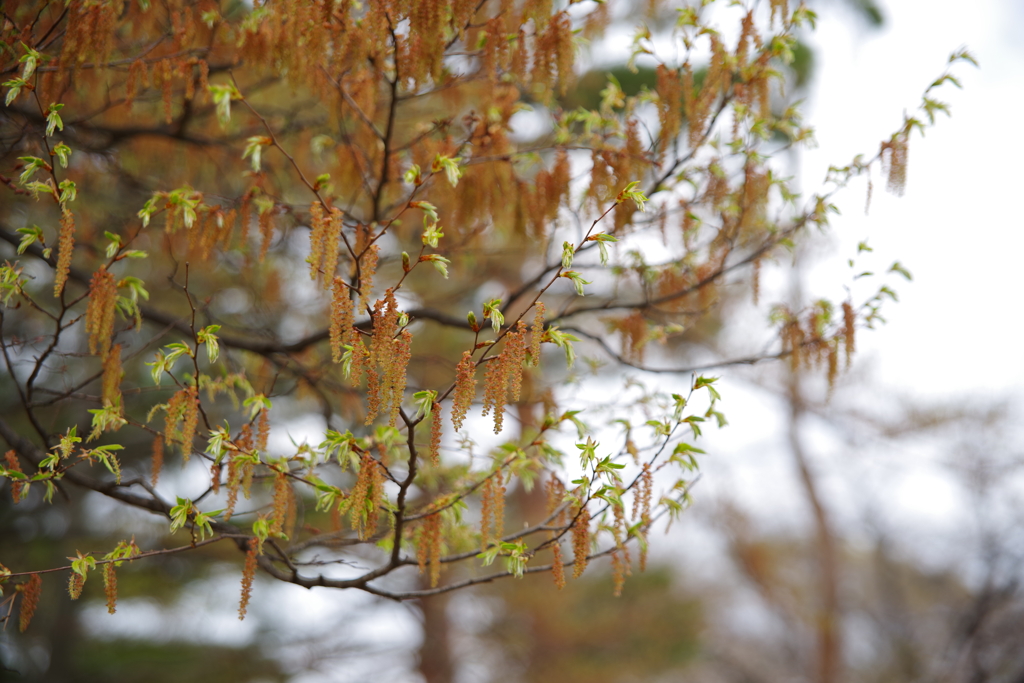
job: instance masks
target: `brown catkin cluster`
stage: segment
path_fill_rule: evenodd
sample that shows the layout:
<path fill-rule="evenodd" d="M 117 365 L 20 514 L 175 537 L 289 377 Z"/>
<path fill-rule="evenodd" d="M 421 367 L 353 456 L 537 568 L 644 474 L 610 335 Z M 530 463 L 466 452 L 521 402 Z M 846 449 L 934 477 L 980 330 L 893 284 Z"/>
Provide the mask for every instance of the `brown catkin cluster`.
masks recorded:
<path fill-rule="evenodd" d="M 494 433 L 500 433 L 503 427 L 505 403 L 518 401 L 521 393 L 523 365 L 527 348 L 525 336 L 527 328 L 524 322 L 520 320 L 516 330 L 507 332 L 504 350 L 490 362 L 485 373 L 485 384 L 484 405 L 482 414 L 486 415 L 493 410 L 494 418 Z"/>
<path fill-rule="evenodd" d="M 511 53 L 509 69 L 515 76 L 518 82 L 524 86 L 529 86 L 529 46 L 528 48 L 529 37 L 526 31 L 520 27 L 511 47 Z"/>
<path fill-rule="evenodd" d="M 761 259 L 758 258 L 753 261 L 751 279 L 753 305 L 757 306 L 759 304 L 760 294 L 761 266 Z"/>
<path fill-rule="evenodd" d="M 407 70 L 408 75 L 418 84 L 426 83 L 428 79 L 436 82 L 441 78 L 449 16 L 449 2 L 440 2 L 436 0 L 412 3 L 409 15 L 410 24 L 409 39 L 410 46 Z"/>
<path fill-rule="evenodd" d="M 533 323 L 531 327 L 531 340 L 529 349 L 530 357 L 530 364 L 535 367 L 539 365 L 540 359 L 540 350 L 545 328 L 545 316 L 546 310 L 543 302 L 538 301 L 535 305 L 535 310 Z"/>
<path fill-rule="evenodd" d="M 770 19 L 773 23 L 778 15 L 780 21 L 785 22 L 789 16 L 788 0 L 770 0 L 771 14 Z"/>
<path fill-rule="evenodd" d="M 177 443 L 181 445 L 185 462 L 187 463 L 190 457 L 198 421 L 198 390 L 194 384 L 183 388 L 174 394 L 168 403 L 166 408 L 164 438 L 167 443 Z M 179 420 L 181 424 L 180 431 L 177 427 Z"/>
<path fill-rule="evenodd" d="M 69 595 L 72 600 L 77 600 L 81 595 L 85 581 L 85 577 L 81 574 L 75 571 L 72 571 L 69 581 L 68 589 Z"/>
<path fill-rule="evenodd" d="M 105 406 L 120 406 L 122 401 L 120 386 L 124 373 L 121 362 L 121 345 L 117 344 L 111 347 L 108 353 L 104 356 L 102 382 L 102 401 Z"/>
<path fill-rule="evenodd" d="M 85 325 L 89 338 L 89 345 L 90 353 L 105 356 L 109 350 L 114 327 L 117 292 L 114 276 L 106 269 L 105 265 L 101 265 L 92 278 L 90 284 L 89 301 L 87 309 Z"/>
<path fill-rule="evenodd" d="M 856 348 L 855 343 L 855 329 L 856 319 L 854 310 L 852 304 L 847 301 L 842 304 L 844 322 L 843 331 L 846 364 L 847 368 L 850 366 L 853 354 Z"/>
<path fill-rule="evenodd" d="M 109 562 L 103 565 L 104 594 L 105 593 L 107 609 L 109 614 L 113 614 L 116 612 L 117 592 L 117 579 L 115 566 L 115 562 Z"/>
<path fill-rule="evenodd" d="M 732 75 L 731 68 L 728 64 L 728 52 L 721 40 L 716 34 L 711 34 L 711 62 L 699 92 L 687 103 L 686 110 L 689 127 L 689 148 L 697 149 L 705 135 L 712 108 L 720 93 L 731 85 Z M 692 72 L 687 63 L 684 67 L 684 98 L 688 87 L 692 89 Z"/>
<path fill-rule="evenodd" d="M 589 509 L 585 506 L 575 510 L 575 520 L 572 527 L 572 542 L 574 554 L 574 561 L 573 578 L 579 578 L 586 568 L 590 549 L 590 516 Z"/>
<path fill-rule="evenodd" d="M 635 363 L 642 363 L 644 359 L 644 353 L 646 345 L 649 340 L 647 319 L 641 311 L 638 310 L 623 318 L 613 322 L 620 333 L 621 337 L 622 354 L 625 360 Z"/>
<path fill-rule="evenodd" d="M 326 215 L 322 205 L 318 202 L 314 202 L 310 208 L 310 221 L 311 225 L 310 240 L 310 254 L 309 258 L 311 279 L 324 282 L 325 284 L 333 282 L 334 275 L 337 267 L 342 226 L 342 215 L 340 210 L 335 207 L 331 207 L 330 216 Z"/>
<path fill-rule="evenodd" d="M 560 94 L 564 94 L 572 79 L 575 48 L 572 35 L 573 29 L 569 13 L 562 11 L 551 16 L 544 31 L 535 36 L 535 45 L 533 55 L 532 83 L 540 85 L 546 89 L 550 88 L 557 83 Z"/>
<path fill-rule="evenodd" d="M 73 68 L 76 72 L 73 80 L 77 82 L 81 64 L 87 61 L 103 62 L 107 60 L 115 33 L 114 28 L 118 10 L 113 4 L 77 2 L 68 4 L 67 30 L 59 59 L 60 69 Z"/>
<path fill-rule="evenodd" d="M 228 463 L 227 482 L 228 492 L 224 516 L 225 521 L 230 520 L 237 502 L 239 490 L 241 485 L 242 469 L 239 465 L 238 456 L 233 456 L 228 458 Z"/>
<path fill-rule="evenodd" d="M 70 269 L 74 247 L 75 220 L 73 214 L 66 208 L 62 208 L 58 245 L 58 257 L 55 271 L 54 296 L 59 298 L 63 291 Z"/>
<path fill-rule="evenodd" d="M 456 431 L 460 430 L 470 407 L 476 395 L 476 379 L 475 375 L 476 365 L 472 358 L 472 351 L 465 351 L 456 369 L 456 378 L 451 416 L 453 426 Z"/>
<path fill-rule="evenodd" d="M 164 441 L 163 437 L 158 435 L 154 438 L 152 446 L 151 463 L 151 485 L 155 487 L 157 483 L 163 466 L 164 452 Z"/>
<path fill-rule="evenodd" d="M 159 76 L 161 87 L 162 101 L 165 120 L 165 124 L 171 124 L 173 120 L 172 98 L 174 81 L 173 76 L 173 62 L 169 59 L 163 59 L 160 63 L 160 69 L 154 73 Z"/>
<path fill-rule="evenodd" d="M 258 451 L 266 451 L 269 438 L 270 430 L 269 409 L 265 407 L 260 411 L 257 421 L 257 433 L 255 446 Z"/>
<path fill-rule="evenodd" d="M 412 356 L 411 348 L 412 340 L 412 333 L 407 329 L 402 331 L 397 339 L 392 342 L 394 349 L 394 358 L 391 366 L 385 370 L 385 391 L 389 397 L 390 409 L 389 426 L 395 427 L 399 416 L 407 382 L 407 369 Z"/>
<path fill-rule="evenodd" d="M 438 585 L 441 567 L 442 535 L 442 517 L 440 513 L 434 513 L 425 518 L 421 524 L 417 538 L 417 558 L 420 572 L 422 573 L 429 567 L 430 586 L 434 588 Z"/>
<path fill-rule="evenodd" d="M 370 362 L 367 368 L 368 384 L 367 413 L 365 424 L 370 425 L 378 414 L 390 407 L 390 426 L 395 426 L 404 394 L 407 376 L 406 368 L 411 356 L 411 334 L 407 329 L 398 334 L 400 312 L 392 289 L 388 289 L 385 297 L 374 304 L 372 315 L 373 325 L 370 354 Z"/>
<path fill-rule="evenodd" d="M 330 314 L 330 324 L 329 331 L 333 362 L 338 363 L 342 361 L 344 345 L 353 346 L 353 361 L 355 354 L 355 339 L 353 302 L 347 286 L 340 277 L 334 277 Z"/>
<path fill-rule="evenodd" d="M 741 33 L 737 43 L 737 47 L 735 53 L 736 66 L 741 70 L 747 66 L 750 47 L 753 39 L 759 43 L 760 41 L 755 28 L 753 11 L 749 10 L 745 15 L 741 22 Z"/>
<path fill-rule="evenodd" d="M 259 262 L 262 263 L 267 256 L 267 253 L 270 249 L 270 244 L 274 238 L 274 217 L 278 212 L 278 208 L 269 197 L 263 196 L 257 204 L 256 219 L 256 224 L 259 228 L 260 234 L 260 245 Z"/>
<path fill-rule="evenodd" d="M 749 231 L 763 224 L 765 216 L 765 211 L 771 183 L 769 175 L 763 166 L 748 161 L 745 168 L 745 177 L 741 197 L 741 209 L 740 218 L 737 229 L 741 231 Z"/>
<path fill-rule="evenodd" d="M 42 580 L 40 574 L 32 574 L 26 582 L 17 587 L 22 596 L 19 614 L 19 631 L 25 633 L 38 606 L 39 600 L 41 593 Z"/>
<path fill-rule="evenodd" d="M 630 560 L 625 546 L 620 545 L 612 551 L 612 563 L 613 597 L 620 597 L 622 592 L 626 576 L 630 575 Z"/>
<path fill-rule="evenodd" d="M 641 475 L 638 480 L 636 489 L 634 493 L 632 516 L 634 520 L 642 521 L 645 525 L 649 523 L 652 492 L 653 475 L 649 463 L 644 463 Z"/>
<path fill-rule="evenodd" d="M 550 171 L 543 169 L 538 172 L 534 180 L 534 190 L 531 198 L 532 204 L 529 218 L 533 234 L 539 237 L 545 234 L 544 226 L 546 221 L 553 221 L 557 219 L 560 206 L 569 204 L 570 194 L 571 167 L 567 151 L 560 147 L 556 154 L 555 161 Z"/>
<path fill-rule="evenodd" d="M 285 526 L 285 522 L 288 512 L 292 495 L 291 487 L 285 472 L 279 471 L 275 476 L 273 488 L 273 506 L 272 521 L 270 527 L 270 531 L 271 535 L 276 535 L 282 532 Z"/>
<path fill-rule="evenodd" d="M 220 206 L 201 207 L 198 213 L 195 229 L 189 232 L 189 245 L 190 253 L 196 253 L 198 258 L 203 261 L 208 260 L 214 247 L 218 245 L 223 249 L 229 248 L 237 214 L 236 209 L 231 209 L 226 212 L 222 211 Z"/>
<path fill-rule="evenodd" d="M 553 556 L 552 565 L 552 571 L 554 582 L 559 589 L 563 588 L 566 584 L 561 544 L 558 538 L 561 533 L 552 530 L 549 537 L 554 540 L 552 547 Z M 557 477 L 553 476 L 548 481 L 546 489 L 547 497 L 547 515 L 552 515 L 562 506 L 565 493 L 565 487 Z M 554 527 L 563 527 L 566 523 L 566 510 L 563 506 L 561 510 L 549 523 Z"/>
<path fill-rule="evenodd" d="M 484 28 L 483 48 L 481 56 L 482 71 L 486 74 L 492 83 L 497 80 L 499 71 L 507 63 L 510 53 L 509 44 L 505 37 L 506 31 L 505 18 L 501 13 L 488 20 Z"/>
<path fill-rule="evenodd" d="M 324 275 L 322 280 L 325 284 L 330 283 L 336 271 L 339 258 L 341 234 L 343 226 L 342 213 L 337 207 L 331 207 L 331 213 L 327 231 L 324 241 L 322 270 Z"/>
<path fill-rule="evenodd" d="M 682 125 L 683 103 L 683 82 L 680 72 L 663 65 L 658 65 L 656 73 L 657 77 L 656 88 L 658 93 L 659 103 L 658 111 L 661 125 L 661 138 L 664 143 L 660 151 L 662 159 L 668 148 L 678 135 Z"/>
<path fill-rule="evenodd" d="M 371 245 L 362 256 L 360 263 L 358 290 L 359 290 L 360 311 L 364 310 L 368 304 L 372 293 L 374 278 L 379 259 L 379 247 L 376 245 Z"/>
<path fill-rule="evenodd" d="M 369 353 L 358 333 L 352 333 L 352 339 L 353 339 L 349 382 L 353 386 L 358 386 L 364 374 L 367 374 L 367 364 L 369 360 Z"/>
<path fill-rule="evenodd" d="M 827 383 L 829 394 L 834 390 L 835 382 L 838 376 L 839 339 L 833 339 L 827 345 Z"/>
<path fill-rule="evenodd" d="M 503 481 L 502 473 L 500 471 L 487 476 L 481 488 L 481 548 L 485 550 L 492 541 L 500 541 L 504 528 L 504 509 L 505 487 Z"/>
<path fill-rule="evenodd" d="M 244 497 L 248 500 L 251 495 L 251 487 L 255 472 L 255 465 L 250 459 L 241 463 L 241 484 Z M 243 425 L 238 442 L 240 448 L 244 448 L 246 452 L 251 452 L 255 450 L 254 441 L 250 425 Z"/>
<path fill-rule="evenodd" d="M 24 494 L 27 493 L 27 489 L 21 479 L 11 479 L 11 492 L 13 501 L 16 505 L 22 499 Z M 23 473 L 21 469 L 17 456 L 14 450 L 8 450 L 5 454 L 5 461 L 8 469 L 19 473 Z"/>
<path fill-rule="evenodd" d="M 902 196 L 905 190 L 907 170 L 909 137 L 905 132 L 894 137 L 891 141 L 882 143 L 881 152 L 887 175 L 887 190 L 898 196 Z"/>
<path fill-rule="evenodd" d="M 503 353 L 493 358 L 485 370 L 484 381 L 484 399 L 482 415 L 485 416 L 493 410 L 494 424 L 494 432 L 499 434 L 503 427 L 503 419 L 508 388 L 507 381 L 507 355 Z"/>
<path fill-rule="evenodd" d="M 210 469 L 211 487 L 212 491 L 216 496 L 219 492 L 221 487 L 223 471 L 223 463 L 211 465 Z"/>
<path fill-rule="evenodd" d="M 129 111 L 132 109 L 136 97 L 140 89 L 140 86 L 145 86 L 149 80 L 149 72 L 147 63 L 142 59 L 136 59 L 130 64 L 125 86 L 125 104 Z"/>
<path fill-rule="evenodd" d="M 380 464 L 366 451 L 362 456 L 357 480 L 350 495 L 350 509 L 352 526 L 361 540 L 367 540 L 376 530 L 379 513 L 379 508 L 383 501 L 383 475 Z"/>
<path fill-rule="evenodd" d="M 430 554 L 429 541 L 429 527 L 435 515 L 431 515 L 423 519 L 422 523 L 416 529 L 414 535 L 414 542 L 416 550 L 417 562 L 419 573 L 422 574 L 426 571 L 429 561 Z"/>
<path fill-rule="evenodd" d="M 614 182 L 609 171 L 609 151 L 594 148 L 591 155 L 592 161 L 590 181 L 586 195 L 592 200 L 593 207 L 598 210 L 603 210 L 604 204 L 612 193 Z"/>
<path fill-rule="evenodd" d="M 237 450 L 233 454 L 228 461 L 227 483 L 228 491 L 227 503 L 225 511 L 225 521 L 230 520 L 237 502 L 240 488 L 248 500 L 255 468 L 253 461 L 246 456 L 254 449 L 254 441 L 251 426 L 247 424 L 242 427 L 239 435 L 234 444 Z"/>
<path fill-rule="evenodd" d="M 562 589 L 566 585 L 566 581 L 564 569 L 564 564 L 560 542 L 555 541 L 552 547 L 552 573 L 553 579 L 558 589 Z"/>
<path fill-rule="evenodd" d="M 782 334 L 783 350 L 789 353 L 790 368 L 794 371 L 799 370 L 802 364 L 803 356 L 804 332 L 799 323 L 795 318 L 791 318 L 789 322 L 783 327 Z"/>
<path fill-rule="evenodd" d="M 648 547 L 647 536 L 651 523 L 651 513 L 653 481 L 653 475 L 651 471 L 650 466 L 645 464 L 644 471 L 642 478 L 642 496 L 640 537 L 640 554 L 639 565 L 641 573 L 646 570 L 647 563 Z"/>
<path fill-rule="evenodd" d="M 628 547 L 625 542 L 628 536 L 628 530 L 625 517 L 625 507 L 619 498 L 619 502 L 613 503 L 612 508 L 614 519 L 613 530 L 616 546 L 612 554 L 613 582 L 614 586 L 613 595 L 617 597 L 621 595 L 623 585 L 627 576 L 631 575 L 631 560 Z"/>
<path fill-rule="evenodd" d="M 432 417 L 430 437 L 430 450 L 432 463 L 436 466 L 440 464 L 440 454 L 443 432 L 443 417 L 441 411 L 441 405 L 435 401 L 432 406 Z"/>
<path fill-rule="evenodd" d="M 248 542 L 242 580 L 241 595 L 239 609 L 239 620 L 244 620 L 249 602 L 251 598 L 253 585 L 256 571 L 258 566 L 257 553 L 258 539 L 254 538 Z"/>

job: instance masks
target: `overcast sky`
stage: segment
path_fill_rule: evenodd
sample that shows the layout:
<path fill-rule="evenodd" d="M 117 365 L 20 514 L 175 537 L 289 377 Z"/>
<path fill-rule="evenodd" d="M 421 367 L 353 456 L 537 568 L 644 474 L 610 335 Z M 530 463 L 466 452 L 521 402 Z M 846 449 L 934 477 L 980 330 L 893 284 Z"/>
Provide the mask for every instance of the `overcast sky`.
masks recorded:
<path fill-rule="evenodd" d="M 878 141 L 900 123 L 902 111 L 916 109 L 922 89 L 939 73 L 949 52 L 966 45 L 980 62 L 980 70 L 961 63 L 956 70 L 965 88 L 943 87 L 937 97 L 952 104 L 952 117 L 911 141 L 907 192 L 901 199 L 876 191 L 869 216 L 863 214 L 864 185 L 855 185 L 841 201 L 843 216 L 834 222 L 844 256 L 859 240 L 867 238 L 881 261 L 900 259 L 916 276 L 913 285 L 900 286 L 901 303 L 888 309 L 889 324 L 878 332 L 862 336 L 863 348 L 875 355 L 883 381 L 925 396 L 1019 390 L 1024 383 L 1024 346 L 1022 342 L 1024 222 L 1016 205 L 1024 194 L 1019 160 L 1024 156 L 1024 139 L 1008 124 L 1024 104 L 1024 4 L 1018 0 L 984 0 L 968 3 L 950 0 L 903 0 L 885 2 L 886 27 L 880 32 L 853 31 L 840 13 L 826 12 L 814 37 L 820 62 L 809 114 L 821 146 L 804 154 L 804 180 L 808 187 L 822 178 L 829 163 L 849 160 L 855 153 L 877 150 Z"/>

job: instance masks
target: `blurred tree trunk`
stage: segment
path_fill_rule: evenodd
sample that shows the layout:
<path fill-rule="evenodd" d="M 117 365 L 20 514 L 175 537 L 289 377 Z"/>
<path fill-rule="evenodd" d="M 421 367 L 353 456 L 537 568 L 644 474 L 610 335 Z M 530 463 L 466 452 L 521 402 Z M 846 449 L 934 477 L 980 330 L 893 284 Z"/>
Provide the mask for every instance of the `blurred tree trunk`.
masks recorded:
<path fill-rule="evenodd" d="M 441 594 L 419 600 L 422 613 L 424 638 L 419 652 L 419 670 L 427 683 L 451 683 L 454 677 L 454 667 L 451 655 L 450 626 L 447 614 L 448 594 Z M 428 587 L 425 581 L 424 588 Z"/>
<path fill-rule="evenodd" d="M 835 539 L 826 507 L 823 503 L 800 436 L 800 426 L 805 409 L 801 387 L 799 369 L 789 372 L 788 396 L 790 408 L 788 436 L 790 448 L 799 472 L 799 478 L 813 513 L 820 596 L 813 624 L 817 633 L 817 659 L 815 679 L 821 683 L 833 683 L 839 679 L 842 662 L 841 611 L 838 592 L 839 570 Z"/>

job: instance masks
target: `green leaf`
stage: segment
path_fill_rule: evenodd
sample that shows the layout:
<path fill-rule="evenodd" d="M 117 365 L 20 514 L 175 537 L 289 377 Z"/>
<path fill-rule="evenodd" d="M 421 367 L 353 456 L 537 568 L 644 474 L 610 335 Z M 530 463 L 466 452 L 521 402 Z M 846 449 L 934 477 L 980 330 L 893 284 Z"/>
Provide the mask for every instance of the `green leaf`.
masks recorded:
<path fill-rule="evenodd" d="M 645 203 L 648 199 L 642 192 L 634 189 L 640 184 L 640 181 L 632 181 L 617 195 L 616 203 L 621 203 L 627 200 L 632 200 L 641 212 L 645 212 Z"/>
<path fill-rule="evenodd" d="M 424 212 L 424 223 L 425 227 L 429 223 L 437 223 L 439 219 L 436 208 L 434 205 L 426 201 L 413 201 L 408 205 L 412 208 L 417 208 Z"/>
<path fill-rule="evenodd" d="M 47 116 L 46 137 L 52 136 L 55 130 L 63 131 L 64 125 L 59 113 L 64 106 L 63 104 L 58 104 L 54 103 L 49 106 Z"/>
<path fill-rule="evenodd" d="M 420 185 L 422 181 L 421 169 L 417 164 L 413 164 L 403 175 L 404 182 L 415 185 Z"/>
<path fill-rule="evenodd" d="M 715 389 L 713 385 L 719 378 L 715 377 L 710 377 L 698 376 L 695 381 L 693 387 L 694 391 L 698 390 L 702 388 L 706 388 L 711 396 L 713 402 L 721 399 L 719 392 Z"/>
<path fill-rule="evenodd" d="M 4 86 L 10 88 L 5 98 L 5 106 L 10 106 L 17 98 L 20 94 L 21 90 L 29 84 L 24 79 L 20 78 L 14 78 L 3 83 Z"/>
<path fill-rule="evenodd" d="M 254 172 L 259 172 L 261 169 L 262 148 L 272 144 L 272 139 L 266 136 L 252 136 L 247 139 L 247 144 L 243 153 L 242 159 L 251 157 L 251 164 Z"/>
<path fill-rule="evenodd" d="M 421 415 L 425 418 L 430 418 L 433 409 L 433 405 L 437 398 L 437 392 L 433 390 L 422 390 L 413 394 L 414 405 L 418 408 L 414 419 Z"/>
<path fill-rule="evenodd" d="M 565 421 L 567 420 L 573 423 L 577 430 L 578 438 L 582 439 L 586 434 L 588 430 L 587 426 L 576 416 L 583 411 L 579 410 L 575 410 L 573 411 L 567 411 L 559 418 L 559 422 Z"/>
<path fill-rule="evenodd" d="M 483 318 L 491 320 L 492 328 L 495 334 L 500 333 L 501 328 L 504 323 L 504 316 L 500 309 L 501 299 L 492 299 L 484 304 L 483 309 Z"/>
<path fill-rule="evenodd" d="M 174 533 L 184 526 L 193 508 L 191 500 L 187 498 L 177 497 L 177 504 L 172 507 L 169 513 L 171 519 L 170 532 Z"/>
<path fill-rule="evenodd" d="M 30 156 L 18 157 L 18 159 L 25 164 L 24 168 L 19 178 L 19 183 L 23 185 L 29 181 L 38 169 L 42 169 L 49 170 L 51 167 L 41 158 Z"/>
<path fill-rule="evenodd" d="M 41 228 L 34 225 L 16 229 L 17 232 L 23 235 L 17 248 L 17 254 L 22 255 L 31 244 L 37 241 L 43 243 L 43 236 Z"/>
<path fill-rule="evenodd" d="M 548 341 L 562 348 L 566 355 L 567 365 L 570 369 L 573 367 L 575 359 L 575 352 L 571 342 L 579 342 L 579 338 L 572 334 L 560 331 L 557 326 L 552 326 L 546 329 L 542 341 Z"/>
<path fill-rule="evenodd" d="M 64 142 L 60 142 L 52 149 L 62 168 L 67 168 L 69 162 L 69 158 L 72 152 L 71 148 L 67 146 Z"/>
<path fill-rule="evenodd" d="M 458 157 L 451 158 L 437 153 L 433 162 L 432 171 L 436 173 L 443 170 L 450 185 L 453 187 L 457 186 L 459 179 L 463 176 L 462 171 L 458 164 L 462 159 Z"/>
<path fill-rule="evenodd" d="M 888 272 L 895 272 L 901 275 L 909 281 L 913 279 L 911 274 L 899 261 L 895 261 L 890 267 Z"/>
<path fill-rule="evenodd" d="M 74 202 L 78 197 L 78 186 L 76 185 L 74 180 L 61 180 L 58 186 L 60 189 L 60 197 L 56 200 L 61 204 L 65 204 L 69 202 Z"/>
<path fill-rule="evenodd" d="M 225 425 L 221 427 L 211 430 L 207 445 L 205 452 L 213 457 L 215 465 L 219 465 L 226 452 L 225 443 L 230 441 L 230 429 L 226 420 Z"/>
<path fill-rule="evenodd" d="M 435 221 L 428 223 L 429 216 L 424 216 L 425 230 L 422 236 L 422 243 L 425 245 L 436 249 L 439 243 L 439 239 L 444 236 L 440 225 Z"/>
<path fill-rule="evenodd" d="M 436 254 L 428 254 L 420 257 L 420 262 L 431 262 L 434 267 L 442 274 L 446 280 L 448 277 L 447 265 L 450 263 L 449 259 Z"/>
<path fill-rule="evenodd" d="M 570 270 L 560 274 L 560 277 L 564 277 L 570 279 L 578 296 L 585 296 L 584 289 L 584 285 L 591 284 L 593 282 L 585 280 L 579 272 Z"/>
<path fill-rule="evenodd" d="M 586 443 L 577 443 L 576 447 L 581 451 L 580 456 L 580 466 L 586 468 L 592 460 L 596 460 L 596 448 L 600 443 L 592 440 L 592 438 L 588 437 Z"/>
<path fill-rule="evenodd" d="M 77 558 L 67 558 L 72 561 L 71 565 L 74 572 L 82 576 L 83 578 L 87 576 L 88 571 L 96 569 L 96 559 L 89 554 L 83 555 L 79 552 Z"/>
<path fill-rule="evenodd" d="M 219 342 L 216 333 L 220 329 L 221 325 L 210 325 L 197 332 L 197 340 L 199 344 L 205 344 L 207 349 L 207 355 L 210 363 L 216 362 L 219 356 Z"/>
<path fill-rule="evenodd" d="M 207 87 L 212 96 L 216 106 L 216 111 L 218 119 L 222 128 L 225 128 L 230 121 L 232 100 L 242 99 L 241 95 L 235 86 L 231 84 L 212 84 Z"/>
<path fill-rule="evenodd" d="M 122 243 L 120 235 L 108 231 L 104 231 L 104 235 L 110 241 L 105 250 L 105 254 L 107 258 L 111 258 L 117 254 L 121 247 Z"/>
<path fill-rule="evenodd" d="M 264 410 L 268 410 L 272 408 L 272 402 L 269 398 L 262 394 L 257 394 L 248 398 L 243 402 L 243 406 L 249 409 L 248 419 L 252 420 Z"/>

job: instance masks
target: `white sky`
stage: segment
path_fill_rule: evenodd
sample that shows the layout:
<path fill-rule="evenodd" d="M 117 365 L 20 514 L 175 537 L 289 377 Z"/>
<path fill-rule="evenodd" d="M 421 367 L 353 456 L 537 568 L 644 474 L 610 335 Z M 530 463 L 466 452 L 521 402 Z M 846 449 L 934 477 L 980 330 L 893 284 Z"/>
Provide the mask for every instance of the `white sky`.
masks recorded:
<path fill-rule="evenodd" d="M 966 5 L 952 0 L 903 0 L 886 2 L 886 27 L 882 32 L 858 34 L 840 14 L 825 12 L 814 39 L 820 61 L 809 114 L 821 146 L 803 155 L 805 187 L 812 187 L 831 163 L 848 161 L 855 153 L 876 151 L 878 141 L 898 125 L 903 111 L 916 109 L 921 91 L 939 74 L 949 53 L 966 44 L 980 63 L 980 71 L 962 62 L 955 71 L 965 89 L 943 86 L 937 97 L 952 104 L 952 117 L 911 141 L 907 193 L 900 199 L 885 194 L 877 176 L 870 216 L 863 217 L 864 184 L 856 185 L 842 202 L 843 216 L 834 222 L 843 258 L 864 237 L 889 262 L 899 258 L 915 275 L 915 283 L 900 286 L 901 303 L 888 309 L 889 324 L 874 334 L 862 335 L 863 349 L 877 356 L 879 375 L 889 386 L 899 386 L 921 396 L 977 394 L 1018 389 L 1024 384 L 1024 356 L 1021 352 L 1021 255 L 1024 250 L 1024 220 L 1013 204 L 1024 194 L 1018 162 L 1024 152 L 1024 140 L 1006 125 L 1024 103 L 1024 44 L 1018 39 L 1024 26 L 1024 4 L 1015 0 L 983 0 Z"/>

